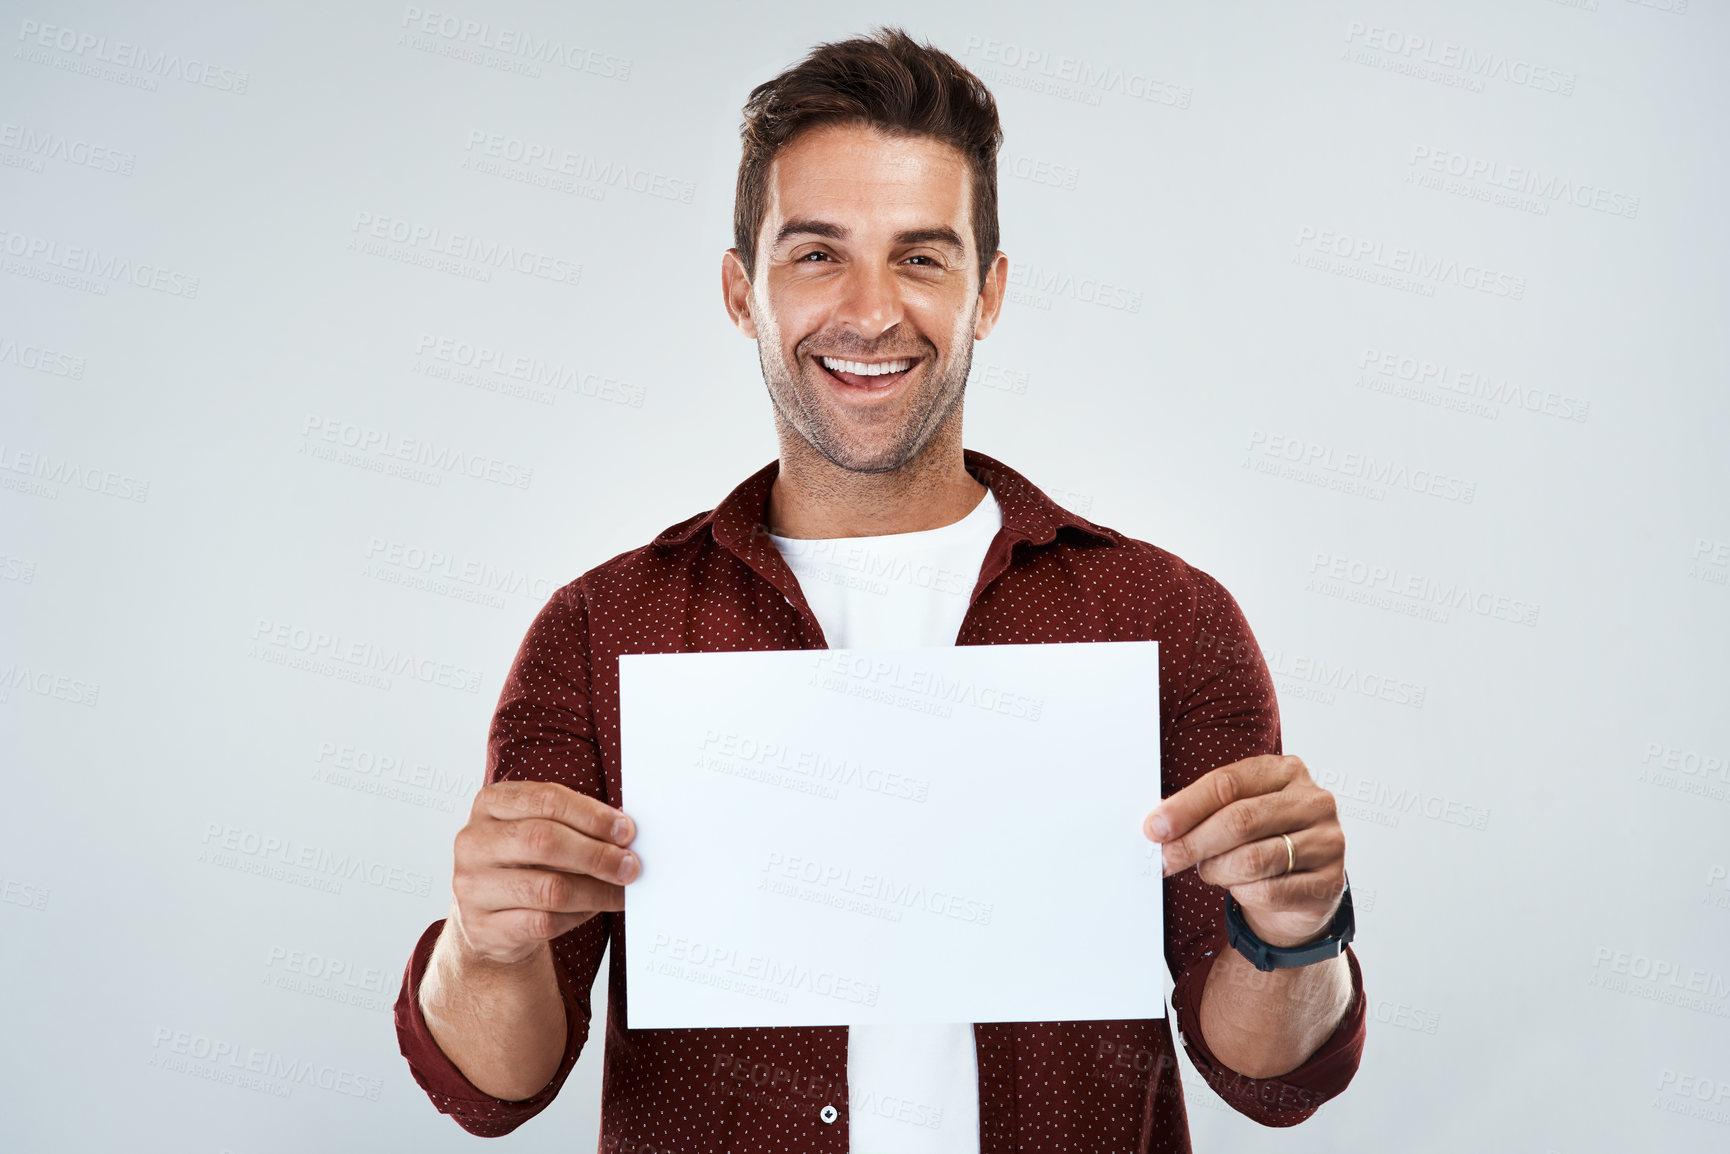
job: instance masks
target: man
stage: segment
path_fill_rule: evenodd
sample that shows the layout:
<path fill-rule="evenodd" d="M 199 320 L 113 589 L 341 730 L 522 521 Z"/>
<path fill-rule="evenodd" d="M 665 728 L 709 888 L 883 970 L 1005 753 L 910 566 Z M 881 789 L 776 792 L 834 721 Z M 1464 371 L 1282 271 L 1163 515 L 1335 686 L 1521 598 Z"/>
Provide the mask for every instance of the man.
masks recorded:
<path fill-rule="evenodd" d="M 536 617 L 508 675 L 489 735 L 488 779 L 456 841 L 451 914 L 422 934 L 395 1011 L 402 1051 L 435 1104 L 476 1135 L 504 1134 L 544 1107 L 559 1090 L 590 1033 L 592 981 L 611 942 L 601 1141 L 604 1152 L 1188 1151 L 1187 1120 L 1166 1020 L 633 1031 L 626 1013 L 624 887 L 640 873 L 631 818 L 621 807 L 617 656 L 630 652 L 1159 640 L 1161 749 L 1166 797 L 1144 822 L 1165 860 L 1166 955 L 1178 1028 L 1196 1067 L 1228 1104 L 1269 1126 L 1298 1123 L 1352 1079 L 1365 1037 L 1361 975 L 1350 947 L 1343 839 L 1332 799 L 1281 746 L 1272 681 L 1241 612 L 1219 583 L 1170 554 L 1064 511 L 1012 468 L 962 446 L 962 402 L 973 342 L 989 334 L 1001 310 L 1009 262 L 998 249 L 995 161 L 1001 135 L 991 94 L 951 57 L 891 30 L 823 47 L 753 92 L 746 106 L 733 247 L 723 257 L 722 291 L 731 320 L 757 346 L 778 429 L 779 455 L 720 502 L 562 587 Z M 1003 836 L 1064 869 L 1061 781 L 1055 778 L 1051 825 Z"/>

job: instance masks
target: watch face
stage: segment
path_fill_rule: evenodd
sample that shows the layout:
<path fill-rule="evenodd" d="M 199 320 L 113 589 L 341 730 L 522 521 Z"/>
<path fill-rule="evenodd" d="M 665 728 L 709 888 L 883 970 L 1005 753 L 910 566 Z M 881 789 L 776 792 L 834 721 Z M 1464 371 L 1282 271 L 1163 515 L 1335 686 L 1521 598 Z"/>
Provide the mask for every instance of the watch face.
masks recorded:
<path fill-rule="evenodd" d="M 1346 945 L 1355 937 L 1355 914 L 1352 903 L 1349 880 L 1344 892 L 1334 922 L 1335 933 L 1339 938 L 1341 953 Z"/>

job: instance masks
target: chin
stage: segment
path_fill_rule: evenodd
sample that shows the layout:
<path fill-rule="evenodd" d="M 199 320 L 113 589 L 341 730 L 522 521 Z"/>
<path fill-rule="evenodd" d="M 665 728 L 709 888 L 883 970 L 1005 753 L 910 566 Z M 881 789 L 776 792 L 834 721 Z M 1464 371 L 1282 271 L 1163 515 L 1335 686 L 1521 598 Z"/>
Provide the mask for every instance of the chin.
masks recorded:
<path fill-rule="evenodd" d="M 915 455 L 899 445 L 880 446 L 851 443 L 831 444 L 826 451 L 820 446 L 819 451 L 832 463 L 851 472 L 871 474 L 896 471 Z"/>

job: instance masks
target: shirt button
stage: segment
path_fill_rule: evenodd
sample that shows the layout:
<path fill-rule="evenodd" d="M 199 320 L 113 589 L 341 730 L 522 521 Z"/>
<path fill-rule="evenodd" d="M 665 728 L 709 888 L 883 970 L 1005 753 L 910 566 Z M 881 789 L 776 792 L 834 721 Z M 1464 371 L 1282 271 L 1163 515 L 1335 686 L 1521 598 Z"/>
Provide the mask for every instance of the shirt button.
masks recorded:
<path fill-rule="evenodd" d="M 820 1118 L 826 1125 L 834 1122 L 838 1116 L 837 1110 L 831 1105 L 825 1105 L 820 1112 Z"/>

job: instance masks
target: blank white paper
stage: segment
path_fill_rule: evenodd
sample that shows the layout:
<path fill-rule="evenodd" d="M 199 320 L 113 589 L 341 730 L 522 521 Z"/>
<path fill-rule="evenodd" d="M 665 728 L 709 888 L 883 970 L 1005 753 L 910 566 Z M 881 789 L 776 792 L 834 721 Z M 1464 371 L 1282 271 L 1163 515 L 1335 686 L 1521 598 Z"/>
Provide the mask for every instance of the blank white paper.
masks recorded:
<path fill-rule="evenodd" d="M 626 887 L 625 964 L 630 1028 L 756 1027 L 863 1023 L 1087 1020 L 1164 1016 L 1161 856 L 1140 825 L 1160 799 L 1157 642 L 1057 644 L 627 655 L 620 657 L 623 809 L 637 822 L 642 875 Z"/>

